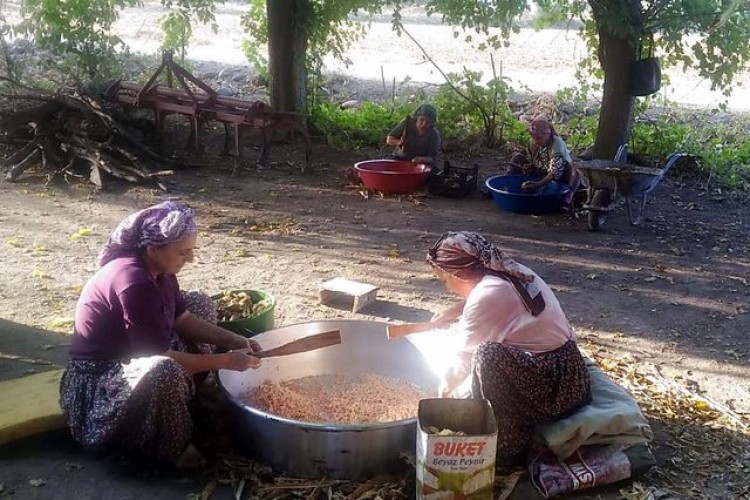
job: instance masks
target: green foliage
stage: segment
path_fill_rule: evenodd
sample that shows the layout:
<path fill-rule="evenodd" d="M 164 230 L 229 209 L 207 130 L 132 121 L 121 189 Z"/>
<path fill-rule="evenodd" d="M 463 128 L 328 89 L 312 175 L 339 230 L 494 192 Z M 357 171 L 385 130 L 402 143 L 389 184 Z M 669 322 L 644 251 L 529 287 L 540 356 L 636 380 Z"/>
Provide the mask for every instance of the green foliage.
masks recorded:
<path fill-rule="evenodd" d="M 681 2 L 671 3 L 664 9 L 646 17 L 645 26 L 650 31 L 658 33 L 657 41 L 666 64 L 697 69 L 700 75 L 710 81 L 713 89 L 720 88 L 729 94 L 734 78 L 750 63 L 750 17 L 747 3 L 739 0 L 694 0 Z"/>
<path fill-rule="evenodd" d="M 310 111 L 310 119 L 313 129 L 322 136 L 326 143 L 343 148 L 374 147 L 382 146 L 388 131 L 415 110 L 415 106 L 411 103 L 401 103 L 390 105 L 374 102 L 365 102 L 357 109 L 342 109 L 335 103 L 324 101 L 317 101 Z"/>
<path fill-rule="evenodd" d="M 640 40 L 653 34 L 656 45 L 655 54 L 661 58 L 663 68 L 679 64 L 684 68 L 695 68 L 704 77 L 710 80 L 714 89 L 722 89 L 727 96 L 741 73 L 750 63 L 750 18 L 747 0 L 690 0 L 673 2 L 664 0 L 625 1 L 619 0 L 534 0 L 544 13 L 548 13 L 551 20 L 565 19 L 580 20 L 583 24 L 582 33 L 591 53 L 579 70 L 580 81 L 587 81 L 592 77 L 606 76 L 621 84 L 609 86 L 610 91 L 604 94 L 602 108 L 611 111 L 619 106 L 615 100 L 628 99 L 626 86 L 612 76 L 594 72 L 610 53 L 621 60 L 609 60 L 608 71 L 620 64 L 630 64 L 630 58 L 622 52 L 608 51 L 607 43 L 616 46 L 623 41 L 631 46 L 634 58 Z M 429 12 L 441 12 L 448 23 L 486 35 L 486 41 L 480 44 L 480 48 L 499 45 L 499 40 L 487 28 L 499 24 L 502 37 L 507 37 L 515 27 L 514 23 L 532 0 L 427 0 Z M 627 131 L 629 119 L 624 113 L 602 113 L 602 128 L 620 137 Z M 602 153 L 614 143 L 610 138 L 597 138 L 596 144 Z"/>
<path fill-rule="evenodd" d="M 636 121 L 633 127 L 629 147 L 630 150 L 648 158 L 662 158 L 675 151 L 682 149 L 687 146 L 686 142 L 690 132 L 688 125 L 658 120 L 659 121 Z"/>
<path fill-rule="evenodd" d="M 462 141 L 477 136 L 482 136 L 486 146 L 492 147 L 507 140 L 506 129 L 510 129 L 511 134 L 515 134 L 513 127 L 518 121 L 514 118 L 508 105 L 508 98 L 512 90 L 503 78 L 495 76 L 485 84 L 481 83 L 482 73 L 470 71 L 465 68 L 461 74 L 447 74 L 449 83 L 441 84 L 435 97 L 435 103 L 443 117 L 441 129 L 446 139 Z"/>
<path fill-rule="evenodd" d="M 735 189 L 750 190 L 750 143 L 747 139 L 745 130 L 750 124 L 747 119 L 725 123 L 711 123 L 706 116 L 686 117 L 675 117 L 665 116 L 655 120 L 639 120 L 634 124 L 630 150 L 648 157 L 656 159 L 657 163 L 664 161 L 669 154 L 676 151 L 687 153 L 699 159 L 695 169 L 692 173 L 704 177 L 712 175 L 717 183 Z"/>
<path fill-rule="evenodd" d="M 614 0 L 426 0 L 424 4 L 429 15 L 441 15 L 444 22 L 456 27 L 453 36 L 476 40 L 478 50 L 505 45 L 511 33 L 518 31 L 517 21 L 528 9 L 532 1 L 540 7 L 539 22 L 580 21 L 590 55 L 578 71 L 581 82 L 604 76 L 599 57 L 611 52 L 600 46 L 603 41 L 618 46 L 617 40 L 629 43 L 634 57 L 640 40 L 653 34 L 656 41 L 656 53 L 662 57 L 664 67 L 676 64 L 695 67 L 715 85 L 730 93 L 732 82 L 739 72 L 750 63 L 750 17 L 747 13 L 747 0 L 693 0 L 678 2 L 659 0 L 645 0 L 641 2 Z M 393 26 L 399 30 L 401 0 L 379 0 L 372 2 L 360 0 L 309 0 L 314 13 L 309 38 L 308 69 L 319 69 L 322 56 L 330 53 L 342 59 L 347 45 L 363 33 L 364 25 L 354 24 L 349 16 L 360 9 L 374 13 L 386 6 L 393 6 Z M 251 0 L 251 9 L 245 17 L 245 24 L 253 42 L 246 44 L 249 60 L 262 62 L 257 47 L 267 41 L 264 26 L 264 0 Z M 603 128 L 618 136 L 624 136 L 630 119 L 622 113 L 606 112 L 601 117 L 608 122 Z M 629 99 L 625 84 L 609 86 L 610 91 L 604 95 L 603 109 L 610 111 L 617 108 L 616 99 Z M 631 63 L 626 52 L 611 51 L 622 61 L 610 61 L 608 68 Z M 492 130 L 492 114 L 480 111 L 485 129 Z M 610 149 L 613 141 L 596 140 L 600 152 Z M 490 27 L 499 27 L 499 33 Z"/>
<path fill-rule="evenodd" d="M 123 41 L 111 33 L 112 26 L 124 8 L 142 6 L 141 0 L 22 0 L 21 13 L 22 21 L 16 28 L 17 33 L 31 36 L 39 46 L 51 50 L 59 59 L 57 67 L 77 81 L 87 78 L 104 78 L 121 75 L 123 56 L 129 55 Z M 203 23 L 214 23 L 214 6 L 224 0 L 162 0 L 162 5 L 173 10 L 161 21 L 165 36 L 163 48 L 177 50 L 183 57 L 192 32 L 192 22 L 194 18 Z"/>
<path fill-rule="evenodd" d="M 242 25 L 245 29 L 248 35 L 242 42 L 243 51 L 248 61 L 254 68 L 257 73 L 268 80 L 268 59 L 263 50 L 268 41 L 268 28 L 266 12 L 266 0 L 250 0 L 250 6 L 248 11 L 242 18 Z"/>
<path fill-rule="evenodd" d="M 400 3 L 400 0 L 310 0 L 313 23 L 309 30 L 307 59 L 306 64 L 309 73 L 321 67 L 322 59 L 329 54 L 347 63 L 344 54 L 350 45 L 366 33 L 367 26 L 348 16 L 353 13 L 373 14 L 381 11 L 382 7 Z M 268 31 L 265 0 L 251 0 L 247 13 L 241 19 L 248 36 L 243 42 L 243 49 L 248 60 L 262 75 L 267 65 L 267 58 L 263 49 L 268 42 Z"/>
<path fill-rule="evenodd" d="M 525 126 L 513 116 L 508 105 L 508 97 L 511 90 L 507 83 L 500 78 L 494 78 L 483 85 L 481 81 L 481 73 L 465 70 L 460 74 L 448 75 L 451 81 L 440 86 L 432 102 L 438 108 L 439 116 L 437 126 L 444 140 L 454 142 L 470 142 L 480 139 L 487 145 L 487 138 L 492 137 L 491 146 L 507 142 L 529 142 Z M 329 144 L 347 148 L 368 146 L 373 147 L 381 146 L 387 132 L 408 114 L 413 113 L 417 105 L 412 102 L 397 102 L 387 103 L 366 102 L 356 109 L 341 109 L 337 104 L 326 101 L 311 100 L 310 113 L 312 126 Z"/>
<path fill-rule="evenodd" d="M 669 155 L 675 152 L 683 152 L 699 160 L 690 167 L 681 164 L 681 173 L 707 178 L 710 174 L 717 184 L 736 189 L 750 190 L 750 145 L 745 132 L 750 125 L 750 117 L 728 120 L 724 123 L 717 123 L 704 114 L 693 116 L 680 116 L 672 114 L 664 114 L 656 118 L 647 118 L 645 114 L 647 106 L 641 104 L 640 109 L 643 114 L 634 121 L 628 150 L 642 158 L 653 161 L 655 166 L 663 165 Z M 565 124 L 555 124 L 558 130 L 565 139 L 572 152 L 579 152 L 593 144 L 598 116 L 585 116 L 581 114 L 573 116 Z"/>
<path fill-rule="evenodd" d="M 179 58 L 184 62 L 186 51 L 193 33 L 193 18 L 202 24 L 211 24 L 212 29 L 215 34 L 218 28 L 215 19 L 214 11 L 216 4 L 223 3 L 224 0 L 162 0 L 162 5 L 172 11 L 161 19 L 161 26 L 165 37 L 160 48 L 177 52 Z"/>
<path fill-rule="evenodd" d="M 565 124 L 559 126 L 555 125 L 556 129 L 565 139 L 567 145 L 571 152 L 579 152 L 590 146 L 594 143 L 598 120 L 598 115 L 588 116 L 582 114 L 571 117 Z"/>
<path fill-rule="evenodd" d="M 168 13 L 161 21 L 161 27 L 164 34 L 164 40 L 161 46 L 162 49 L 176 51 L 180 59 L 184 61 L 186 49 L 192 36 L 192 27 L 188 14 L 182 11 Z"/>
<path fill-rule="evenodd" d="M 496 0 L 492 1 L 476 0 L 428 0 L 427 5 L 428 15 L 441 14 L 444 22 L 478 34 L 485 35 L 486 41 L 481 43 L 481 48 L 489 46 L 497 48 L 504 44 L 507 45 L 507 39 L 511 32 L 518 33 L 519 27 L 513 23 L 529 8 L 526 0 Z M 499 27 L 501 31 L 500 35 L 490 33 L 489 27 Z M 453 36 L 458 37 L 460 33 L 456 31 Z"/>
<path fill-rule="evenodd" d="M 541 10 L 538 18 L 546 21 L 579 20 L 584 24 L 583 33 L 593 56 L 597 55 L 601 30 L 617 37 L 632 40 L 634 47 L 642 34 L 654 34 L 658 53 L 666 67 L 674 65 L 697 69 L 702 76 L 710 80 L 713 86 L 729 92 L 735 79 L 750 62 L 750 19 L 747 0 L 690 0 L 674 2 L 661 0 L 648 0 L 634 4 L 617 0 L 533 0 Z M 523 14 L 532 0 L 429 0 L 426 5 L 431 13 L 442 13 L 444 21 L 480 33 L 490 34 L 489 27 L 500 23 L 504 38 L 513 30 L 515 21 Z M 497 39 L 489 35 L 488 42 L 497 45 Z"/>
<path fill-rule="evenodd" d="M 111 26 L 117 19 L 120 10 L 127 6 L 135 6 L 140 4 L 138 0 L 70 0 L 63 2 L 56 0 L 23 0 L 21 8 L 22 21 L 17 27 L 17 33 L 33 36 L 38 45 L 51 50 L 57 55 L 65 57 L 74 77 L 78 79 L 84 77 L 106 76 L 117 69 L 117 53 L 124 48 L 122 41 L 110 32 Z"/>

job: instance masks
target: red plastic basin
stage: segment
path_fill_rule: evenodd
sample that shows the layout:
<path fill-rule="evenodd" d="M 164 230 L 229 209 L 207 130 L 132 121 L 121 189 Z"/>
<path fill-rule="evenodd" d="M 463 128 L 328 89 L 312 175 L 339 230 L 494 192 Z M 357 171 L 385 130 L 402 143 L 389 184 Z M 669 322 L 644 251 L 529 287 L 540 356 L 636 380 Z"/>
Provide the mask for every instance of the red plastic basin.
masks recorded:
<path fill-rule="evenodd" d="M 420 164 L 414 164 L 408 161 L 402 161 L 386 159 L 380 159 L 360 162 L 354 165 L 365 187 L 387 193 L 406 193 L 422 189 L 427 182 L 431 169 L 430 165 Z"/>

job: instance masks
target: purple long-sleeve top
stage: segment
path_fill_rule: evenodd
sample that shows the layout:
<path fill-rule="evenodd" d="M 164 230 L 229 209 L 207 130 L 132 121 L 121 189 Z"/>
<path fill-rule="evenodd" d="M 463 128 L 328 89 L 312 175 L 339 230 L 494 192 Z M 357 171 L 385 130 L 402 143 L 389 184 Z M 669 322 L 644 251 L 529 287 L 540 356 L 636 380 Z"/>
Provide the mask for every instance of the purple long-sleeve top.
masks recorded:
<path fill-rule="evenodd" d="M 175 275 L 160 274 L 155 279 L 149 272 L 145 263 L 139 256 L 115 258 L 98 270 L 85 286 L 76 306 L 73 337 L 70 352 L 71 359 L 96 360 L 120 360 L 163 353 L 170 348 L 175 321 L 185 310 Z"/>

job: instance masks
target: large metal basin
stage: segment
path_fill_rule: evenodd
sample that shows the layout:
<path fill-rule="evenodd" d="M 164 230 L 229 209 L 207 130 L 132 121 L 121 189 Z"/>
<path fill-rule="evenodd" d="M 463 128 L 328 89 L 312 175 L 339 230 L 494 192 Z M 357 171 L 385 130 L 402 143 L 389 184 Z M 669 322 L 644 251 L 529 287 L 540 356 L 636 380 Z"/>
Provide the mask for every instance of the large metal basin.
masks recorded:
<path fill-rule="evenodd" d="M 438 378 L 412 343 L 405 339 L 387 340 L 385 323 L 362 321 L 327 321 L 294 325 L 265 332 L 254 337 L 265 350 L 299 338 L 337 328 L 341 330 L 342 344 L 315 351 L 276 358 L 264 359 L 260 368 L 243 372 L 219 371 L 219 378 L 224 391 L 230 400 L 234 411 L 236 436 L 253 457 L 269 465 L 277 471 L 300 477 L 323 477 L 358 480 L 401 469 L 405 463 L 399 456 L 402 451 L 414 452 L 416 442 L 416 407 L 413 419 L 385 423 L 342 425 L 312 423 L 286 419 L 249 406 L 242 401 L 242 395 L 265 380 L 278 381 L 323 374 L 357 374 L 368 373 L 405 379 L 435 394 L 438 386 Z"/>

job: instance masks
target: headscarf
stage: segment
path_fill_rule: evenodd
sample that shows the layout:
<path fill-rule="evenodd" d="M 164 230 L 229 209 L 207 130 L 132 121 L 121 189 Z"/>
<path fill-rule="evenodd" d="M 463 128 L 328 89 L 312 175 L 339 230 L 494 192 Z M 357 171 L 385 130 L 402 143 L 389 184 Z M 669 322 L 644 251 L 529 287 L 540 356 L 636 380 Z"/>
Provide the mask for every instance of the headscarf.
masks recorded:
<path fill-rule="evenodd" d="M 538 133 L 553 136 L 558 134 L 547 118 L 543 116 L 540 116 L 535 118 L 529 123 L 528 128 L 531 133 Z"/>
<path fill-rule="evenodd" d="M 493 243 L 480 234 L 466 231 L 448 232 L 444 233 L 428 252 L 427 260 L 432 265 L 460 279 L 464 279 L 471 273 L 478 271 L 489 272 L 509 280 L 515 287 L 528 311 L 535 316 L 541 313 L 545 307 L 540 288 L 535 281 L 535 276 L 524 271 L 518 263 L 506 255 Z"/>
<path fill-rule="evenodd" d="M 415 118 L 419 116 L 424 116 L 432 121 L 433 125 L 437 120 L 437 110 L 434 106 L 427 104 L 423 104 L 417 108 L 414 114 Z"/>
<path fill-rule="evenodd" d="M 166 201 L 139 211 L 125 218 L 117 227 L 111 235 L 99 254 L 97 263 L 100 268 L 116 258 L 132 254 L 148 246 L 162 246 L 176 241 L 185 236 L 197 232 L 197 228 L 194 218 L 194 213 L 192 209 L 184 205 L 170 201 Z"/>
<path fill-rule="evenodd" d="M 507 274 L 519 279 L 524 282 L 531 282 L 535 277 L 522 271 L 517 263 L 506 255 L 494 244 L 488 240 L 483 235 L 473 232 L 461 231 L 459 232 L 447 232 L 443 234 L 428 252 L 427 260 L 431 264 L 447 272 L 460 278 L 464 277 L 467 270 L 486 269 Z"/>

